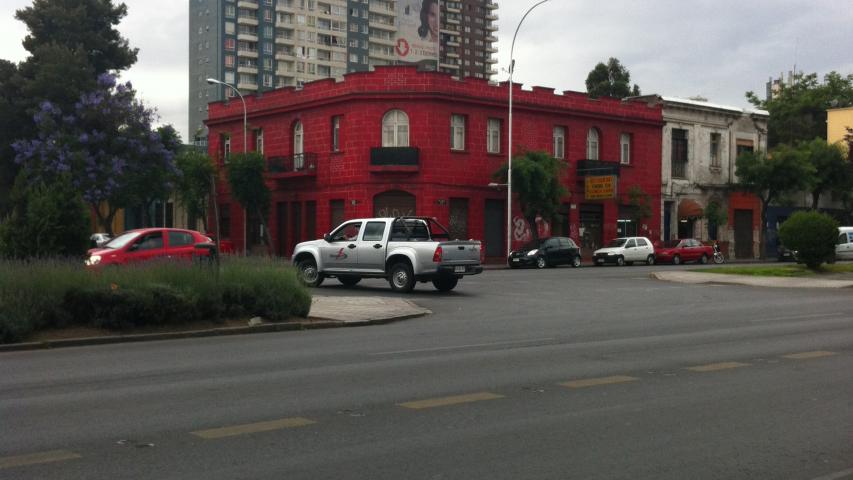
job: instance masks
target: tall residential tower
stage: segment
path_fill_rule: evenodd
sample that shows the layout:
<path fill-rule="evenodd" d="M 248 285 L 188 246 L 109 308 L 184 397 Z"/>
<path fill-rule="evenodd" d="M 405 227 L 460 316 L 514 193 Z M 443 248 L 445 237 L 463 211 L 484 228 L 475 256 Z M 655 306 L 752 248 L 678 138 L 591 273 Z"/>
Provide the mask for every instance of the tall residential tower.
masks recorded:
<path fill-rule="evenodd" d="M 488 0 L 189 0 L 189 133 L 198 143 L 206 140 L 204 121 L 207 117 L 207 104 L 235 94 L 225 86 L 207 84 L 206 78 L 214 78 L 236 86 L 245 95 L 286 86 L 301 87 L 305 82 L 326 78 L 339 78 L 348 72 L 368 70 L 373 65 L 404 63 L 400 60 L 409 50 L 409 43 L 401 39 L 401 19 L 406 17 L 421 25 L 421 38 L 435 38 L 437 57 L 434 61 L 420 61 L 423 68 L 444 71 L 459 77 L 470 76 L 489 79 L 496 71 L 492 54 L 496 52 L 497 4 Z M 439 31 L 427 27 L 434 21 Z"/>

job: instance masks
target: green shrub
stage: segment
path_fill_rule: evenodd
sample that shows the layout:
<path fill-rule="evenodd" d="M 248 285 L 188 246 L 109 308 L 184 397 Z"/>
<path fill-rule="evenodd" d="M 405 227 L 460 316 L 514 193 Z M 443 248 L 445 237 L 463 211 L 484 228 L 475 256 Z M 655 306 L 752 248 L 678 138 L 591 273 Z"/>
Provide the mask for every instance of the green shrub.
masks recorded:
<path fill-rule="evenodd" d="M 779 236 L 783 244 L 793 250 L 797 251 L 797 259 L 803 262 L 809 269 L 818 269 L 823 262 L 833 258 L 835 249 L 835 243 L 838 233 L 838 223 L 828 215 L 812 211 L 801 211 L 795 213 L 780 226 Z"/>
<path fill-rule="evenodd" d="M 231 257 L 224 259 L 218 276 L 212 266 L 204 266 L 162 262 L 89 270 L 85 269 L 79 259 L 0 260 L 0 342 L 19 341 L 43 328 L 79 325 L 124 330 L 140 326 L 182 324 L 201 320 L 220 321 L 229 318 L 260 316 L 272 321 L 284 321 L 291 317 L 307 317 L 311 302 L 309 291 L 298 282 L 294 271 L 286 262 L 276 259 Z"/>

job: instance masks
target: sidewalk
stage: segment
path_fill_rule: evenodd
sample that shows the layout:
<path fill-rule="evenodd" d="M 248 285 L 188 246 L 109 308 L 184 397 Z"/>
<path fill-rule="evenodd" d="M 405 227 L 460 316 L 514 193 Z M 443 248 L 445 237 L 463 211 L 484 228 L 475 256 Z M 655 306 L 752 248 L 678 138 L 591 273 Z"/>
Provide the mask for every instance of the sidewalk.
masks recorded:
<path fill-rule="evenodd" d="M 221 327 L 198 330 L 183 330 L 160 333 L 132 334 L 120 334 L 81 338 L 68 338 L 12 344 L 0 344 L 0 353 L 5 352 L 66 347 L 190 338 L 302 330 L 378 325 L 432 314 L 430 310 L 420 307 L 408 300 L 392 297 L 354 297 L 320 296 L 315 295 L 312 299 L 312 305 L 308 318 L 290 322 L 262 323 L 253 326 Z"/>
<path fill-rule="evenodd" d="M 788 288 L 853 288 L 853 280 L 837 280 L 806 277 L 769 277 L 742 275 L 722 274 L 685 271 L 658 271 L 649 274 L 650 278 L 670 282 L 692 284 L 717 284 L 740 285 L 763 287 Z"/>

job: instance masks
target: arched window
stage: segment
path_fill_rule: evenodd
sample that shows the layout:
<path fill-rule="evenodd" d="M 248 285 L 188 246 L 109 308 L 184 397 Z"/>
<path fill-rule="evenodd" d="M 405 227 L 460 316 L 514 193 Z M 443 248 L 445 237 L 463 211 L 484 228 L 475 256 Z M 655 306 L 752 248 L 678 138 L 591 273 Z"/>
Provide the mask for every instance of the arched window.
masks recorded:
<path fill-rule="evenodd" d="M 295 170 L 301 170 L 304 165 L 303 134 L 303 125 L 298 121 L 294 124 L 293 131 L 293 164 Z"/>
<path fill-rule="evenodd" d="M 587 160 L 599 160 L 599 134 L 597 129 L 592 128 L 588 131 L 587 142 Z"/>
<path fill-rule="evenodd" d="M 391 110 L 384 115 L 382 122 L 382 147 L 405 147 L 409 146 L 409 123 L 407 114 L 401 110 Z"/>

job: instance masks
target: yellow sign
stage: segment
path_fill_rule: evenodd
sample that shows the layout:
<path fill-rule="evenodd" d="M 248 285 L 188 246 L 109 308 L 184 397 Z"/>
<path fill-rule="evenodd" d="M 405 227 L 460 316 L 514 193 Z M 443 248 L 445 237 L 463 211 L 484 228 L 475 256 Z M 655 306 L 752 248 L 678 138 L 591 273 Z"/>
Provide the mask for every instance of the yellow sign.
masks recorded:
<path fill-rule="evenodd" d="M 585 179 L 585 198 L 589 200 L 612 199 L 616 197 L 616 187 L 617 183 L 616 176 L 612 175 L 608 176 L 587 176 Z"/>

